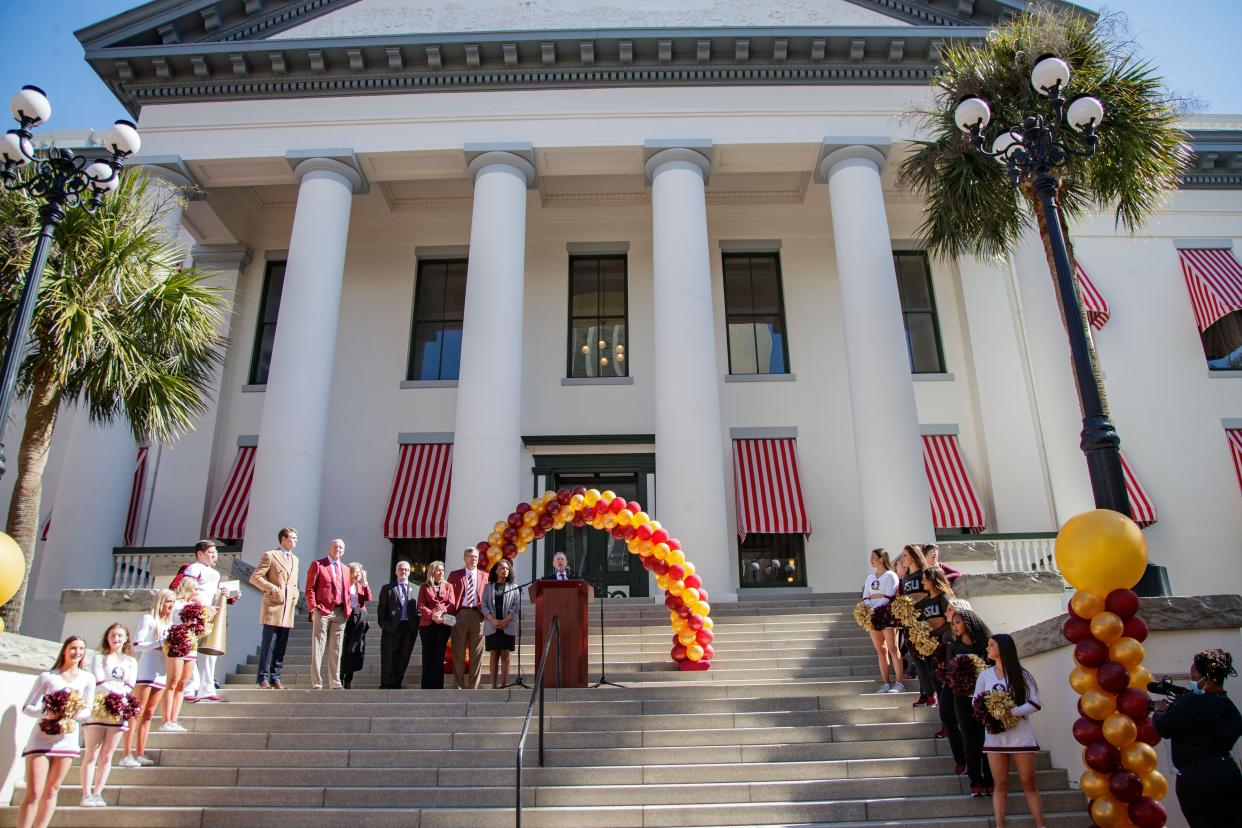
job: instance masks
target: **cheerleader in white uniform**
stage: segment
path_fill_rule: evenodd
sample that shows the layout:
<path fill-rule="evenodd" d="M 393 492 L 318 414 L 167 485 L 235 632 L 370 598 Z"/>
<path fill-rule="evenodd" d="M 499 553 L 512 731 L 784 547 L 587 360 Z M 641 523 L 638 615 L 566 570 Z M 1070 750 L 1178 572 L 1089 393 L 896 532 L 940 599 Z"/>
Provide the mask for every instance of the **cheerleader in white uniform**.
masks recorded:
<path fill-rule="evenodd" d="M 91 717 L 84 728 L 84 750 L 81 771 L 82 797 L 81 806 L 86 807 L 106 807 L 102 794 L 110 771 L 112 758 L 123 732 L 129 729 L 128 722 L 116 722 L 108 718 L 99 718 L 93 707 Z M 137 677 L 137 661 L 133 655 L 133 648 L 128 628 L 119 623 L 114 623 L 105 632 L 97 652 L 92 661 L 92 671 L 96 680 L 96 696 L 101 697 L 113 693 L 124 695 L 132 693 Z"/>
<path fill-rule="evenodd" d="M 987 657 L 996 665 L 980 673 L 974 691 L 975 696 L 999 688 L 1006 690 L 1014 700 L 1013 714 L 1017 717 L 1017 725 L 1003 733 L 985 733 L 983 751 L 987 757 L 994 782 L 993 808 L 996 828 L 1005 828 L 1010 757 L 1012 757 L 1036 828 L 1045 828 L 1042 803 L 1036 779 L 1035 758 L 1039 749 L 1029 716 L 1040 709 L 1039 691 L 1032 675 L 1021 667 L 1014 641 L 1010 635 L 997 633 L 990 638 L 987 645 Z"/>
<path fill-rule="evenodd" d="M 163 712 L 164 722 L 160 728 L 161 732 L 184 732 L 185 728 L 177 721 L 187 687 L 193 678 L 197 656 L 197 649 L 191 649 L 186 655 L 175 658 L 166 655 L 167 686 L 163 701 L 164 707 Z M 182 623 L 181 614 L 183 608 L 190 604 L 199 604 L 197 581 L 189 577 L 180 583 L 175 594 L 176 599 L 172 614 L 174 624 Z M 209 608 L 204 608 L 204 617 L 210 616 Z"/>
<path fill-rule="evenodd" d="M 889 554 L 881 547 L 870 552 L 870 564 L 875 571 L 865 579 L 862 591 L 862 597 L 865 604 L 873 609 L 888 604 L 897 593 L 899 582 L 898 574 L 893 571 Z M 877 655 L 882 682 L 878 692 L 903 692 L 902 675 L 902 660 L 896 637 L 896 628 L 891 626 L 880 630 L 871 630 L 870 636 Z M 889 677 L 890 661 L 895 682 L 890 684 Z"/>
<path fill-rule="evenodd" d="M 47 734 L 37 725 L 32 731 L 24 751 L 26 792 L 18 813 L 17 828 L 47 828 L 56 807 L 58 792 L 71 763 L 80 753 L 77 730 Z M 80 668 L 86 649 L 85 642 L 79 636 L 70 636 L 63 644 L 53 668 L 38 677 L 23 708 L 24 714 L 40 720 L 53 720 L 44 710 L 43 701 L 45 695 L 66 689 L 76 691 L 84 707 L 73 718 L 84 723 L 89 717 L 93 703 L 95 684 L 93 675 Z"/>
<path fill-rule="evenodd" d="M 141 619 L 134 647 L 140 654 L 138 662 L 135 695 L 142 708 L 142 714 L 124 734 L 124 755 L 120 763 L 122 767 L 132 768 L 153 765 L 155 761 L 144 754 L 152 719 L 166 686 L 166 659 L 163 649 L 164 639 L 173 621 L 173 609 L 176 598 L 171 590 L 163 589 L 156 594 L 150 611 Z M 137 744 L 135 754 L 134 749 L 135 735 Z"/>

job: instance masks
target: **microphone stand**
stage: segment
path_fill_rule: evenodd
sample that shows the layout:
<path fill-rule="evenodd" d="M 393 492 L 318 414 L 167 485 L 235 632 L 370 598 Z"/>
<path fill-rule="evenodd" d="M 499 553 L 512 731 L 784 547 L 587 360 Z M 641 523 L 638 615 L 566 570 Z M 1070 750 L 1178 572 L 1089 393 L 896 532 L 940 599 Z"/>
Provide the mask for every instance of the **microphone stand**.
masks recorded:
<path fill-rule="evenodd" d="M 517 658 L 517 674 L 514 680 L 502 686 L 502 689 L 516 686 L 531 689 L 529 685 L 524 680 L 521 663 L 522 608 L 521 590 L 528 588 L 539 579 L 534 576 L 529 582 L 514 586 L 519 592 L 517 608 L 517 633 L 515 647 Z"/>
<path fill-rule="evenodd" d="M 607 585 L 602 577 L 599 581 L 587 581 L 598 588 L 602 594 L 599 613 L 600 621 L 601 653 L 601 673 L 598 681 L 587 686 L 593 690 L 604 685 L 623 689 L 624 685 L 608 680 L 606 673 L 606 646 L 605 607 L 608 596 Z"/>

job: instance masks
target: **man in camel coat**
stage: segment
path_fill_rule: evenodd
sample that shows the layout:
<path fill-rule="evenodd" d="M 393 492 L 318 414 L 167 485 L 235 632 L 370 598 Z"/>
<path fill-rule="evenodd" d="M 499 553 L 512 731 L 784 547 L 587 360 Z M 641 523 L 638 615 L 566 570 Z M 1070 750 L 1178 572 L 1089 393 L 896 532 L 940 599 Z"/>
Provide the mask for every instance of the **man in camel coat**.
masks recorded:
<path fill-rule="evenodd" d="M 257 679 L 259 688 L 283 689 L 280 679 L 289 632 L 294 623 L 296 606 L 299 598 L 298 557 L 292 553 L 297 543 L 297 531 L 287 526 L 278 532 L 279 548 L 264 552 L 250 578 L 250 583 L 263 592 L 259 621 L 263 624 Z"/>

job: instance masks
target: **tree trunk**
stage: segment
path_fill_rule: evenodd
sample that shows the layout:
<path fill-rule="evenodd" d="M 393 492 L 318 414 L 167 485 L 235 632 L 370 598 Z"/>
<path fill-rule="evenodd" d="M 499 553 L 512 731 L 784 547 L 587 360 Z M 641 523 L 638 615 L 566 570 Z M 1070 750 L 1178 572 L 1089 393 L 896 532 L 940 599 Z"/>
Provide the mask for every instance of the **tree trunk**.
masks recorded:
<path fill-rule="evenodd" d="M 49 371 L 36 374 L 17 460 L 16 479 L 7 517 L 6 531 L 24 551 L 25 570 L 22 582 L 17 593 L 0 611 L 7 630 L 17 633 L 20 629 L 27 590 L 40 528 L 40 507 L 42 478 L 55 425 L 57 420 L 62 393 L 61 385 L 53 382 Z"/>

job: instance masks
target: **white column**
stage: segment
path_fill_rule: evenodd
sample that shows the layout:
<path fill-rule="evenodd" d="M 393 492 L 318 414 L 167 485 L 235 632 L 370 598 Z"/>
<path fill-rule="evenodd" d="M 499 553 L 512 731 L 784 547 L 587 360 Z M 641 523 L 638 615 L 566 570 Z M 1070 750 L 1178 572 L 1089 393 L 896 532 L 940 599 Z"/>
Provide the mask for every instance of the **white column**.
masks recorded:
<path fill-rule="evenodd" d="M 191 545 L 203 533 L 205 516 L 211 494 L 207 489 L 219 407 L 221 367 L 214 378 L 209 408 L 195 422 L 194 429 L 173 443 L 153 446 L 149 455 L 146 484 L 149 494 L 143 501 L 140 546 Z M 251 261 L 251 250 L 243 245 L 210 245 L 197 247 L 192 252 L 194 265 L 209 274 L 207 281 L 220 291 L 221 298 L 229 309 L 224 318 L 222 334 L 226 342 L 231 342 L 230 330 L 233 319 L 233 302 L 240 273 Z"/>
<path fill-rule="evenodd" d="M 922 446 L 880 175 L 886 156 L 871 145 L 848 145 L 829 152 L 819 165 L 819 177 L 828 183 L 841 302 L 858 475 L 864 545 L 897 551 L 908 542 L 930 542 L 934 537 L 930 511 L 929 490 L 922 463 Z"/>
<path fill-rule="evenodd" d="M 710 602 L 737 600 L 734 544 L 728 533 L 725 459 L 727 453 L 719 399 L 720 371 L 716 360 L 717 321 L 714 316 L 705 195 L 710 162 L 701 152 L 686 148 L 661 149 L 648 159 L 645 170 L 651 182 L 653 207 L 654 399 L 660 522 L 679 540 L 709 591 Z"/>
<path fill-rule="evenodd" d="M 278 530 L 286 525 L 298 529 L 303 561 L 317 556 L 323 462 L 337 330 L 352 197 L 362 187 L 362 179 L 354 168 L 333 159 L 313 158 L 300 162 L 294 171 L 300 182 L 281 302 L 263 408 L 242 557 L 252 562 L 275 543 Z"/>
<path fill-rule="evenodd" d="M 521 469 L 522 331 L 527 189 L 536 174 L 532 163 L 515 153 L 498 151 L 480 153 L 469 165 L 475 181 L 460 366 L 455 415 L 452 490 L 448 509 L 446 565 L 451 569 L 460 566 L 461 550 L 486 538 L 495 522 L 504 519 L 517 503 L 529 496 Z"/>

